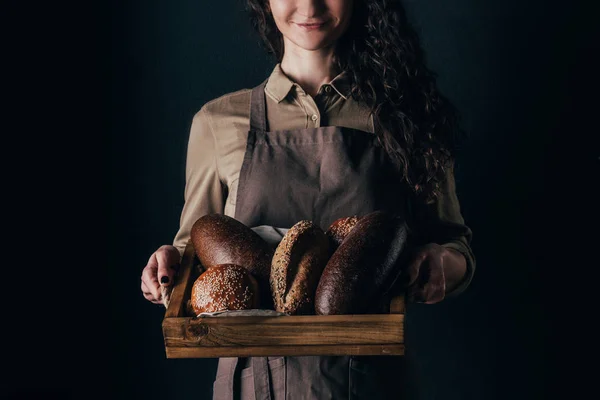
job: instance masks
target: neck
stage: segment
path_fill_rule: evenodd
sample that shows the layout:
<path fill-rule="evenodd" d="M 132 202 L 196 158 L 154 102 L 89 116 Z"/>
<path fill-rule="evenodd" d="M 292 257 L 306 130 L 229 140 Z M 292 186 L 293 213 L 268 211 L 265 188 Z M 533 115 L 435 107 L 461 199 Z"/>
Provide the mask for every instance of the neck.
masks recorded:
<path fill-rule="evenodd" d="M 282 70 L 291 80 L 300 85 L 305 92 L 314 97 L 322 84 L 328 83 L 340 73 L 335 68 L 333 61 L 334 48 L 331 46 L 321 49 L 312 51 L 301 48 L 284 38 L 285 46 L 285 50 L 281 65 Z"/>

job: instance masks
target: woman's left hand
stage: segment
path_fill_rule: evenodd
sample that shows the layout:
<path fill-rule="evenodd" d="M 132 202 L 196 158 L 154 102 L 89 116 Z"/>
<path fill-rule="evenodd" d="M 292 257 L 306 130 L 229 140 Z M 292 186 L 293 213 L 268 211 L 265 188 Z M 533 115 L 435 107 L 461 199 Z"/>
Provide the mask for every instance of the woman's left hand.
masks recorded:
<path fill-rule="evenodd" d="M 436 243 L 429 243 L 416 249 L 412 258 L 404 271 L 405 277 L 407 283 L 406 292 L 406 300 L 409 302 L 417 302 L 429 304 L 437 303 L 443 300 L 446 294 L 457 285 L 464 275 L 466 268 L 466 261 L 463 255 L 458 251 L 440 245 Z"/>

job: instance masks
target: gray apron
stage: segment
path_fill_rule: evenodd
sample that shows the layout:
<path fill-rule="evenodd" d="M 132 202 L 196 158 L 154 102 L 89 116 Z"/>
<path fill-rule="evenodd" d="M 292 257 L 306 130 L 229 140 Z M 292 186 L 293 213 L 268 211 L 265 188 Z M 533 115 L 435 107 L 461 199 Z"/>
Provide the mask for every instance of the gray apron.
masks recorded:
<path fill-rule="evenodd" d="M 337 218 L 354 215 L 363 215 L 376 210 L 387 210 L 402 216 L 407 203 L 406 186 L 394 170 L 384 149 L 376 145 L 377 141 L 375 134 L 354 129 L 333 126 L 293 130 L 268 131 L 264 88 L 267 80 L 252 90 L 251 99 L 250 126 L 245 155 L 240 173 L 236 202 L 235 218 L 250 227 L 262 225 L 289 228 L 300 220 L 309 219 L 325 230 Z M 405 388 L 404 357 L 382 356 L 302 356 L 287 357 L 220 358 L 213 390 L 213 400 L 255 400 L 394 399 L 405 398 L 402 394 Z"/>

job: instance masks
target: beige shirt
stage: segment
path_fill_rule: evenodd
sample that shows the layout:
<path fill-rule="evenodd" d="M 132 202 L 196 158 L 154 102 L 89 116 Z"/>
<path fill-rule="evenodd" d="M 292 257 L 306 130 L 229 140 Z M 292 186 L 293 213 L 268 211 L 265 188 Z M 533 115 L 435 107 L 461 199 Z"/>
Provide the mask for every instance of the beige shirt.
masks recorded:
<path fill-rule="evenodd" d="M 193 118 L 188 143 L 186 169 L 185 201 L 180 220 L 180 228 L 173 243 L 182 255 L 190 236 L 191 227 L 198 218 L 208 213 L 220 213 L 234 217 L 238 180 L 245 152 L 249 126 L 251 89 L 243 89 L 220 97 L 206 103 Z M 308 94 L 297 84 L 291 81 L 277 63 L 265 86 L 267 118 L 269 130 L 290 130 L 329 126 L 342 126 L 374 133 L 373 120 L 369 115 L 368 109 L 350 97 L 350 86 L 345 72 L 337 76 L 329 83 L 322 85 L 314 98 Z M 467 281 L 453 293 L 462 292 L 471 279 L 475 264 L 475 260 L 470 248 L 471 232 L 464 224 L 455 190 L 453 171 L 449 170 L 442 195 L 433 206 L 427 208 L 428 222 L 432 219 L 442 225 L 461 225 L 466 233 L 439 244 L 459 250 L 467 259 L 468 269 Z"/>

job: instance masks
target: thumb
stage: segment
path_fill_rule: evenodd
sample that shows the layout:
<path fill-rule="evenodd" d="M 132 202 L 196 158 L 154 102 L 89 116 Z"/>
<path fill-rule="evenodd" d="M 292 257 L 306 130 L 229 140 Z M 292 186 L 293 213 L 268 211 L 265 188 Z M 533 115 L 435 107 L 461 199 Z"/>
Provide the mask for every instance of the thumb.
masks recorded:
<path fill-rule="evenodd" d="M 424 262 L 426 257 L 425 254 L 417 252 L 413 257 L 409 263 L 406 266 L 404 270 L 404 282 L 407 288 L 415 284 L 419 278 L 421 267 Z"/>
<path fill-rule="evenodd" d="M 158 267 L 157 276 L 161 287 L 166 287 L 172 285 L 179 265 L 179 252 L 175 248 L 171 249 L 169 248 L 162 251 L 157 254 Z"/>

